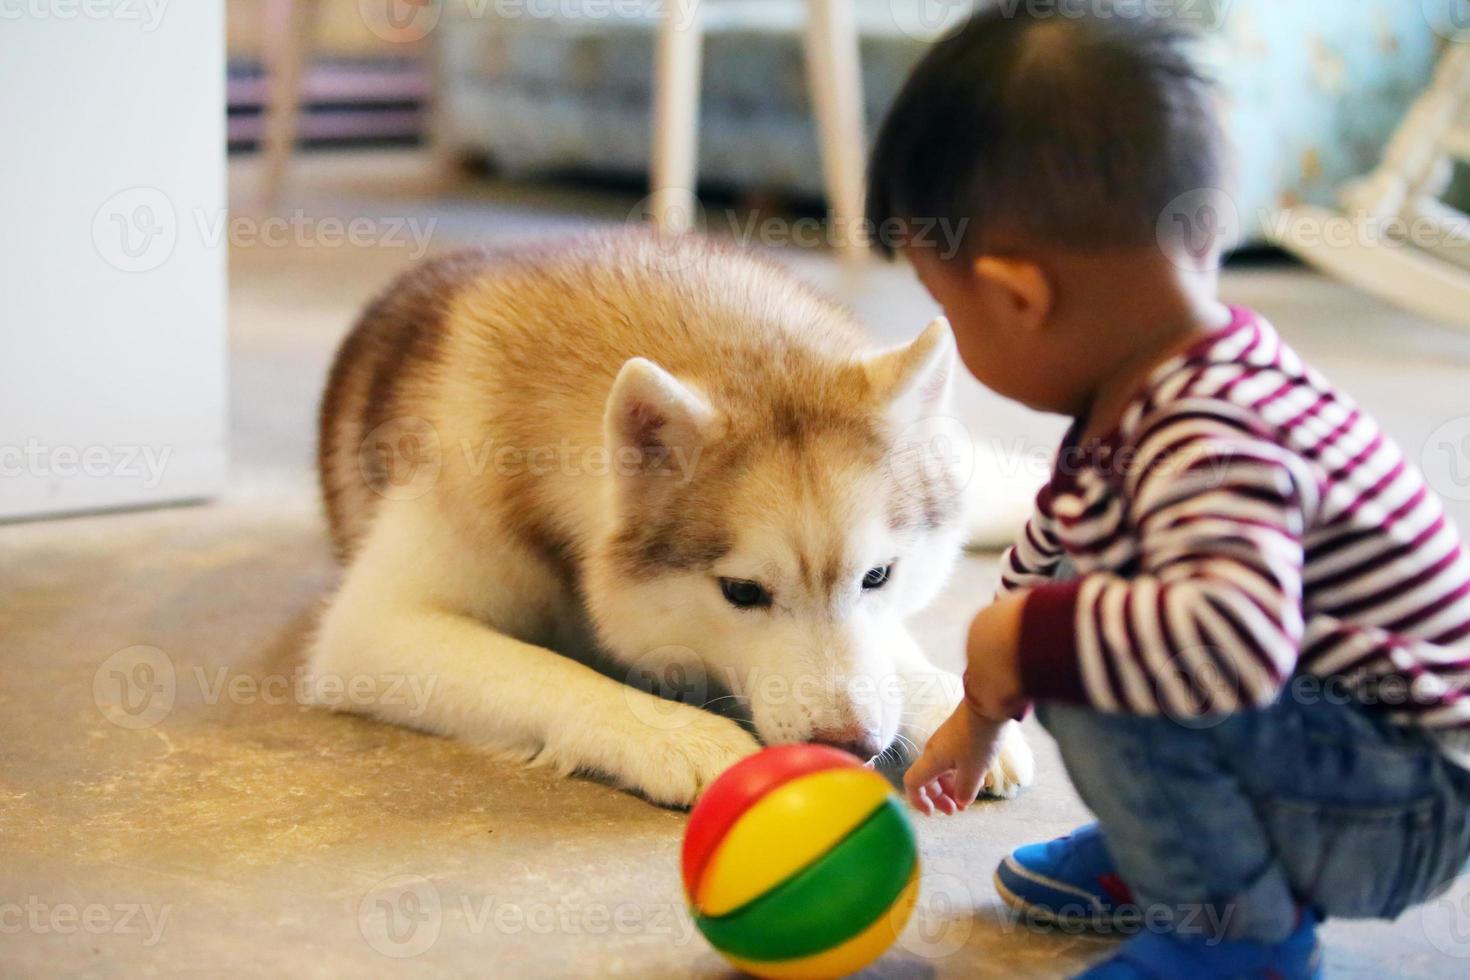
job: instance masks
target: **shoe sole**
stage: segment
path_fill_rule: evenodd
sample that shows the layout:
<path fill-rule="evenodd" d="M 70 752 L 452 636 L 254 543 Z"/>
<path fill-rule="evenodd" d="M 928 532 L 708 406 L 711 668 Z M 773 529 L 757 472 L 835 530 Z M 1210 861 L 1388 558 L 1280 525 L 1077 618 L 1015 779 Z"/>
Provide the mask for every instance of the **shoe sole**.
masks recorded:
<path fill-rule="evenodd" d="M 1004 904 L 1025 917 L 1028 923 L 1074 930 L 1081 929 L 1106 933 L 1114 933 L 1138 926 L 1141 921 L 1141 915 L 1120 915 L 1113 914 L 1071 915 L 1058 912 L 1050 907 L 1029 902 L 1017 895 L 1007 887 L 997 869 L 993 876 L 993 885 Z M 1049 887 L 1056 887 L 1061 884 L 1030 872 L 1024 872 L 1025 876 L 1032 877 Z M 1070 886 L 1064 885 L 1057 890 L 1070 890 Z M 1012 871 L 1020 872 L 1012 866 Z"/>

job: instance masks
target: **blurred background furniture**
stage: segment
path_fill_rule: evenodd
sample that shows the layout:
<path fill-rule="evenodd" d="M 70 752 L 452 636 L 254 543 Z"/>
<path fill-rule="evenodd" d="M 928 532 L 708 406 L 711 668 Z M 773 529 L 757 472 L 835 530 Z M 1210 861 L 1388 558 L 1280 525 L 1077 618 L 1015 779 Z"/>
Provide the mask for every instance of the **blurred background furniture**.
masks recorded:
<path fill-rule="evenodd" d="M 432 35 L 440 0 L 231 0 L 230 146 L 257 146 L 262 154 L 259 200 L 268 206 L 279 199 L 293 153 L 302 145 L 331 146 L 418 142 L 433 131 L 435 52 Z"/>
<path fill-rule="evenodd" d="M 657 226 L 673 232 L 696 226 L 696 183 L 702 47 L 706 28 L 729 23 L 767 5 L 745 1 L 663 0 L 646 5 L 648 26 L 658 33 L 651 85 L 652 131 L 649 135 L 650 215 Z M 821 146 L 821 169 L 832 214 L 832 241 L 845 253 L 861 252 L 862 187 L 865 146 L 853 0 L 798 0 L 805 5 L 806 74 Z M 268 203 L 277 200 L 300 133 L 306 74 L 325 0 L 264 0 L 261 54 L 265 77 L 260 142 L 262 154 L 261 199 Z M 439 82 L 438 47 L 444 34 L 496 15 L 492 6 L 462 2 L 434 0 L 379 0 L 386 10 L 402 5 L 405 17 L 398 40 L 423 49 L 432 86 Z M 564 5 L 566 23 L 602 24 L 618 9 L 603 3 L 580 10 L 576 3 Z M 525 19 L 535 7 L 503 8 L 506 20 Z M 445 12 L 459 17 L 446 27 L 439 23 Z M 431 106 L 440 104 L 438 91 L 429 94 Z M 428 127 L 431 140 L 436 136 L 431 118 Z"/>
<path fill-rule="evenodd" d="M 1427 316 L 1470 328 L 1470 216 L 1442 199 L 1450 188 L 1456 166 L 1470 161 L 1470 37 L 1450 46 L 1431 85 L 1413 104 L 1373 173 L 1342 188 L 1339 211 L 1308 206 L 1287 212 L 1278 243 L 1320 269 L 1385 300 Z"/>
<path fill-rule="evenodd" d="M 847 254 L 862 252 L 863 180 L 865 149 L 858 43 L 852 0 L 806 0 L 804 33 L 806 78 L 820 142 L 820 161 L 831 220 L 831 240 Z M 685 231 L 697 224 L 695 188 L 697 177 L 698 123 L 701 88 L 701 52 L 707 21 L 747 16 L 753 10 L 760 14 L 762 4 L 708 3 L 703 0 L 667 0 L 659 20 L 653 95 L 653 158 L 651 162 L 651 214 L 656 225 L 670 231 Z"/>
<path fill-rule="evenodd" d="M 1429 27 L 1418 4 L 1397 0 L 1299 0 L 1198 0 L 1182 7 L 1205 32 L 1205 53 L 1222 81 L 1226 116 L 1240 156 L 1238 205 L 1246 243 L 1263 243 L 1266 218 L 1282 206 L 1332 202 L 1338 184 L 1371 168 L 1407 105 L 1427 82 L 1442 40 Z M 649 169 L 651 80 L 657 25 L 648 18 L 501 17 L 491 8 L 477 17 L 451 3 L 444 18 L 454 26 L 442 34 L 446 137 L 514 174 L 581 174 L 641 176 Z M 802 0 L 740 0 L 737 11 L 705 24 L 697 172 L 700 186 L 715 190 L 817 200 L 824 184 L 803 59 Z M 907 73 L 934 38 L 968 14 L 968 3 L 915 0 L 854 0 L 865 130 L 871 137 Z"/>
<path fill-rule="evenodd" d="M 263 158 L 261 176 L 263 199 L 273 200 L 277 197 L 298 136 L 305 72 L 314 41 L 321 5 L 319 0 L 264 0 L 261 7 L 264 14 L 266 43 L 264 49 L 265 88 L 264 123 L 260 137 Z"/>
<path fill-rule="evenodd" d="M 662 170 L 654 161 L 655 76 L 661 14 L 690 0 L 648 0 L 646 7 L 592 0 L 498 4 L 469 0 L 439 0 L 431 36 L 438 67 L 439 110 L 431 119 L 443 157 L 481 159 L 505 175 L 645 182 L 656 171 L 660 186 L 697 184 L 704 193 L 767 196 L 798 202 L 821 200 L 829 186 L 851 187 L 851 177 L 833 176 L 835 154 L 823 154 L 814 112 L 811 45 L 807 0 L 705 0 L 695 56 L 685 39 L 664 66 L 671 76 L 700 80 L 663 88 L 679 104 L 664 107 L 671 117 Z M 1302 204 L 1331 205 L 1341 184 L 1373 168 L 1406 108 L 1426 84 L 1445 39 L 1430 28 L 1420 4 L 1389 0 L 1272 2 L 1268 0 L 1197 0 L 1181 7 L 1204 30 L 1206 54 L 1222 81 L 1225 114 L 1240 157 L 1237 204 L 1245 244 L 1265 243 L 1271 215 Z M 419 65 L 429 46 L 387 41 L 366 26 L 364 11 L 391 0 L 269 0 L 276 4 L 317 7 L 318 58 L 316 72 L 304 72 L 306 97 L 297 130 L 315 144 L 347 138 L 346 116 L 357 125 L 371 118 L 386 139 L 428 129 L 431 87 L 422 73 L 410 84 L 405 65 Z M 873 133 L 905 76 L 932 40 L 970 12 L 965 0 L 853 0 L 828 8 L 834 16 L 848 16 L 861 54 L 851 58 L 859 84 L 831 86 L 846 102 L 847 121 L 835 128 Z M 396 66 L 396 80 L 372 74 L 376 113 L 343 111 L 349 79 L 323 71 L 344 62 L 365 86 L 370 64 Z M 850 213 L 849 190 L 829 194 L 835 214 Z M 237 126 L 259 128 L 259 118 L 246 109 Z M 307 48 L 280 45 L 299 62 Z"/>

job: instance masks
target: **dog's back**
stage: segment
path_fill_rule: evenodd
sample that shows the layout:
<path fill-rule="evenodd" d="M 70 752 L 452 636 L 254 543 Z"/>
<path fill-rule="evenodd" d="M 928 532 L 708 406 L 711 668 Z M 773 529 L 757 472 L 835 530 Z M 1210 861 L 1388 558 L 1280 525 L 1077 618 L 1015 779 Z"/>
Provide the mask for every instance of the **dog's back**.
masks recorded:
<path fill-rule="evenodd" d="M 580 449 L 601 444 L 601 416 L 609 387 L 627 359 L 644 356 L 756 417 L 784 404 L 787 425 L 812 414 L 814 403 L 857 399 L 858 393 L 835 390 L 832 366 L 856 355 L 863 342 L 846 311 L 764 260 L 696 238 L 663 239 L 645 231 L 623 231 L 515 253 L 469 250 L 434 259 L 404 274 L 369 306 L 341 346 L 329 376 L 319 418 L 319 477 L 334 547 L 343 560 L 351 557 L 378 506 L 411 473 L 433 467 L 438 487 L 491 507 L 514 497 L 520 520 L 534 533 L 560 537 L 572 515 L 543 513 L 546 500 L 526 466 L 501 467 L 494 482 L 482 479 L 500 452 L 571 445 Z M 577 542 L 560 541 L 556 547 L 575 550 Z"/>
<path fill-rule="evenodd" d="M 361 451 L 369 434 L 421 405 L 429 367 L 435 363 L 452 328 L 452 305 L 457 294 L 494 266 L 495 258 L 482 250 L 466 250 L 426 262 L 400 277 L 369 305 L 338 349 L 321 403 L 318 422 L 318 474 L 332 542 L 340 558 L 347 559 L 364 532 L 378 496 L 372 488 L 390 485 L 394 475 L 387 471 L 396 456 Z"/>

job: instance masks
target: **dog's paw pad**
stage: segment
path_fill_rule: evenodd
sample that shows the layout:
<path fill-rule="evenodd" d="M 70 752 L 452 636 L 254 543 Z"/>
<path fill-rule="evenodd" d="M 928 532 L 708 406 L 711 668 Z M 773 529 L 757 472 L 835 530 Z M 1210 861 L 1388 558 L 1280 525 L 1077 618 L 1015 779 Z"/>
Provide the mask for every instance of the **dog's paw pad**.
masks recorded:
<path fill-rule="evenodd" d="M 1001 798 L 1013 798 L 1024 788 L 1034 782 L 1035 770 L 1034 756 L 1019 727 L 1013 723 L 1007 725 L 1002 736 L 1002 744 L 995 760 L 982 781 L 981 791 L 988 795 Z"/>

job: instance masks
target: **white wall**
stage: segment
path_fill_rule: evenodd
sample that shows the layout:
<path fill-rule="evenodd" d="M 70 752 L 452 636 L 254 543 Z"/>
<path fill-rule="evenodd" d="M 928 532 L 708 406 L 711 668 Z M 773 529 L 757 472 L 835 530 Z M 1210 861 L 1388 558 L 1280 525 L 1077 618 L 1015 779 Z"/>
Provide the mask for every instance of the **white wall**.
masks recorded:
<path fill-rule="evenodd" d="M 223 0 L 0 0 L 0 397 L 0 518 L 203 498 L 222 488 L 225 468 L 226 344 L 225 311 L 225 87 Z"/>

